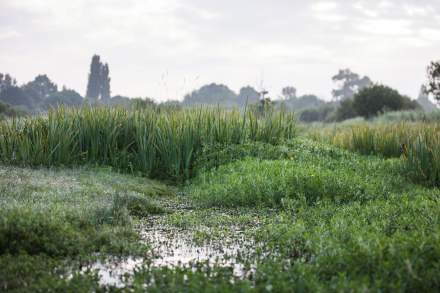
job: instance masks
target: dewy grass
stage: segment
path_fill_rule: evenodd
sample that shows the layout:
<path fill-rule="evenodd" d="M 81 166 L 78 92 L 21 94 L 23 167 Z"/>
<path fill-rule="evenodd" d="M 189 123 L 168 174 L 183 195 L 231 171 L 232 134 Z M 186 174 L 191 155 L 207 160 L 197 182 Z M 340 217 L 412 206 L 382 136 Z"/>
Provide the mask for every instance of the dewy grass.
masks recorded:
<path fill-rule="evenodd" d="M 291 115 L 282 112 L 272 113 L 259 117 L 250 112 L 243 114 L 237 111 L 207 108 L 166 111 L 148 109 L 134 112 L 116 108 L 85 108 L 78 109 L 59 109 L 51 112 L 45 117 L 14 119 L 0 123 L 0 161 L 7 164 L 13 164 L 39 166 L 95 164 L 108 165 L 124 171 L 140 172 L 148 176 L 171 179 L 183 179 L 191 177 L 196 155 L 204 145 L 221 144 L 226 145 L 243 143 L 249 141 L 259 141 L 273 144 L 277 144 L 295 135 L 294 119 Z"/>
<path fill-rule="evenodd" d="M 33 170 L 7 167 L 0 167 L 0 254 L 10 254 L 15 255 L 25 253 L 31 255 L 38 255 L 42 254 L 52 257 L 76 256 L 93 252 L 107 251 L 118 254 L 131 253 L 133 248 L 137 245 L 138 236 L 133 227 L 133 217 L 138 216 L 142 217 L 153 214 L 163 213 L 164 209 L 159 206 L 151 195 L 152 193 L 167 194 L 166 188 L 158 183 L 144 179 L 143 184 L 135 183 L 150 191 L 142 193 L 139 188 L 135 191 L 130 189 L 130 185 L 136 182 L 136 179 L 113 174 L 104 170 L 95 169 L 88 171 L 69 171 Z M 124 191 L 118 190 L 118 185 L 121 180 L 125 181 L 126 187 Z M 110 176 L 115 180 L 107 181 Z"/>

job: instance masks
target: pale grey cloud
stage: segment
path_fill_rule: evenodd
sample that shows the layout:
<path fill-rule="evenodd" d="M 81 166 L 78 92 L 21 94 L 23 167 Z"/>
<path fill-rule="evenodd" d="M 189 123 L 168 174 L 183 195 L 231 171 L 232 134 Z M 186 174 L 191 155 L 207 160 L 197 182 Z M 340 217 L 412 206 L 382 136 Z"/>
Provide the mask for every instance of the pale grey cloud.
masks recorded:
<path fill-rule="evenodd" d="M 214 81 L 226 83 L 236 90 L 243 84 L 259 86 L 261 78 L 275 96 L 283 85 L 294 84 L 303 92 L 313 92 L 329 98 L 332 85 L 330 76 L 342 67 L 349 67 L 376 80 L 389 84 L 408 94 L 415 95 L 425 76 L 425 67 L 431 59 L 440 59 L 440 3 L 436 0 L 316 0 L 310 1 L 288 0 L 264 1 L 260 0 L 222 1 L 187 0 L 0 0 L 0 51 L 0 72 L 8 71 L 23 82 L 42 72 L 49 74 L 57 83 L 68 85 L 84 93 L 91 54 L 97 53 L 110 63 L 113 92 L 130 95 L 149 95 L 160 99 L 181 97 L 186 92 L 205 83 Z"/>

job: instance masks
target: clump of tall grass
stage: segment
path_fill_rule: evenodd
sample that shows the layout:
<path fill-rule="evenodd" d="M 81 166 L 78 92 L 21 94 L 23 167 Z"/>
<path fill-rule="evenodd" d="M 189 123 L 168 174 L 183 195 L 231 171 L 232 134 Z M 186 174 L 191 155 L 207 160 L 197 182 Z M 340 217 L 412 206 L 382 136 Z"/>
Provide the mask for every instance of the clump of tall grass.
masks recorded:
<path fill-rule="evenodd" d="M 315 140 L 326 142 L 340 147 L 366 155 L 380 155 L 387 158 L 392 157 L 400 157 L 411 143 L 427 125 L 422 123 L 375 124 L 362 123 L 348 127 L 328 128 L 313 131 L 308 135 Z"/>
<path fill-rule="evenodd" d="M 417 181 L 424 182 L 432 186 L 440 186 L 440 128 L 437 126 L 431 126 L 423 130 L 409 145 L 406 156 L 406 165 L 408 173 Z"/>
<path fill-rule="evenodd" d="M 124 171 L 138 172 L 153 177 L 161 177 L 171 179 L 184 179 L 192 176 L 195 157 L 205 144 L 239 144 L 249 141 L 259 141 L 273 144 L 277 144 L 295 135 L 295 121 L 291 115 L 282 112 L 272 113 L 259 117 L 251 112 L 243 113 L 224 110 L 219 108 L 207 109 L 202 108 L 170 111 L 162 111 L 155 109 L 149 109 L 130 111 L 120 108 L 95 108 L 86 107 L 79 109 L 59 109 L 51 111 L 44 117 L 14 119 L 0 123 L 0 162 L 8 164 L 39 166 L 92 164 L 109 165 Z"/>
<path fill-rule="evenodd" d="M 313 131 L 309 134 L 313 139 L 331 144 L 366 155 L 380 155 L 387 158 L 392 157 L 402 157 L 405 162 L 405 171 L 416 181 L 426 183 L 432 186 L 440 186 L 440 126 L 436 123 L 424 123 L 420 122 L 416 123 L 363 124 L 346 128 L 336 128 L 317 131 Z"/>

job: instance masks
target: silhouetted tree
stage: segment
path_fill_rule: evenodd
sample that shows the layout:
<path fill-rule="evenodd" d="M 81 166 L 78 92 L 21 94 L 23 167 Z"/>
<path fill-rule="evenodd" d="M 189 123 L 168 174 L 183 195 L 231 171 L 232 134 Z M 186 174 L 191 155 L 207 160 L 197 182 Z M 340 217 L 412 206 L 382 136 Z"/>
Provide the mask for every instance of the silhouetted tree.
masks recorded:
<path fill-rule="evenodd" d="M 348 98 L 352 98 L 356 93 L 363 89 L 372 85 L 372 82 L 369 77 L 365 76 L 361 78 L 359 75 L 353 72 L 349 69 L 344 69 L 339 71 L 336 75 L 331 78 L 335 82 L 340 83 L 340 87 L 332 92 L 333 97 L 337 100 L 343 100 Z"/>
<path fill-rule="evenodd" d="M 438 101 L 440 101 L 440 61 L 436 61 L 438 62 L 431 62 L 431 63 L 428 67 L 427 71 L 428 75 L 428 84 L 426 89 L 428 93 L 432 94 L 434 98 Z"/>
<path fill-rule="evenodd" d="M 108 103 L 111 97 L 110 85 L 109 68 L 108 64 L 103 64 L 100 59 L 100 56 L 94 55 L 92 59 L 88 81 L 86 96 L 91 102 L 96 102 L 99 100 Z"/>
<path fill-rule="evenodd" d="M 102 64 L 100 61 L 100 56 L 96 55 L 92 56 L 92 61 L 90 67 L 90 71 L 88 79 L 88 83 L 87 87 L 86 98 L 90 99 L 92 103 L 93 102 L 96 102 L 98 99 L 100 95 L 101 89 L 101 80 Z"/>

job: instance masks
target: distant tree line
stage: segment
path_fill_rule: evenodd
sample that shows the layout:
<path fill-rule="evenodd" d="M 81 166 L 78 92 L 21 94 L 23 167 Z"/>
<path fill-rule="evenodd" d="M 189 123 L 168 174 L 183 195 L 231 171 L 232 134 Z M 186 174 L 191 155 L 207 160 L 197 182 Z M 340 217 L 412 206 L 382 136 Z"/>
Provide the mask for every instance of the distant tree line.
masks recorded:
<path fill-rule="evenodd" d="M 80 94 L 79 94 L 73 90 L 63 87 L 62 90 L 58 90 L 58 86 L 53 82 L 49 78 L 47 75 L 39 75 L 33 80 L 25 84 L 18 86 L 15 79 L 11 78 L 9 74 L 0 74 L 0 102 L 21 112 L 36 113 L 46 111 L 50 108 L 61 105 L 72 106 L 78 106 L 82 104 L 83 100 Z"/>
<path fill-rule="evenodd" d="M 312 94 L 298 96 L 296 87 L 290 85 L 283 88 L 279 96 L 275 99 L 269 98 L 251 86 L 242 87 L 237 94 L 225 85 L 213 83 L 201 87 L 184 96 L 183 102 L 170 101 L 159 104 L 151 99 L 130 98 L 118 95 L 111 97 L 110 72 L 108 64 L 102 62 L 99 55 L 94 55 L 91 61 L 85 97 L 73 90 L 63 86 L 61 90 L 47 75 L 37 75 L 34 80 L 19 86 L 16 79 L 9 75 L 0 73 L 0 117 L 18 115 L 24 113 L 37 113 L 46 111 L 51 108 L 62 106 L 78 107 L 86 103 L 90 105 L 122 106 L 129 108 L 163 107 L 172 108 L 188 107 L 202 105 L 219 106 L 229 108 L 241 108 L 248 107 L 259 110 L 280 109 L 297 112 L 299 120 L 306 122 L 314 122 L 319 121 L 326 122 L 341 121 L 352 118 L 359 117 L 369 118 L 388 111 L 411 110 L 438 111 L 437 107 L 430 99 L 431 94 L 438 102 L 440 98 L 440 62 L 432 62 L 428 68 L 428 84 L 422 87 L 418 99 L 415 101 L 384 85 L 376 84 L 367 76 L 362 76 L 348 69 L 342 69 L 331 78 L 337 87 L 332 91 L 333 101 L 325 101 Z"/>

